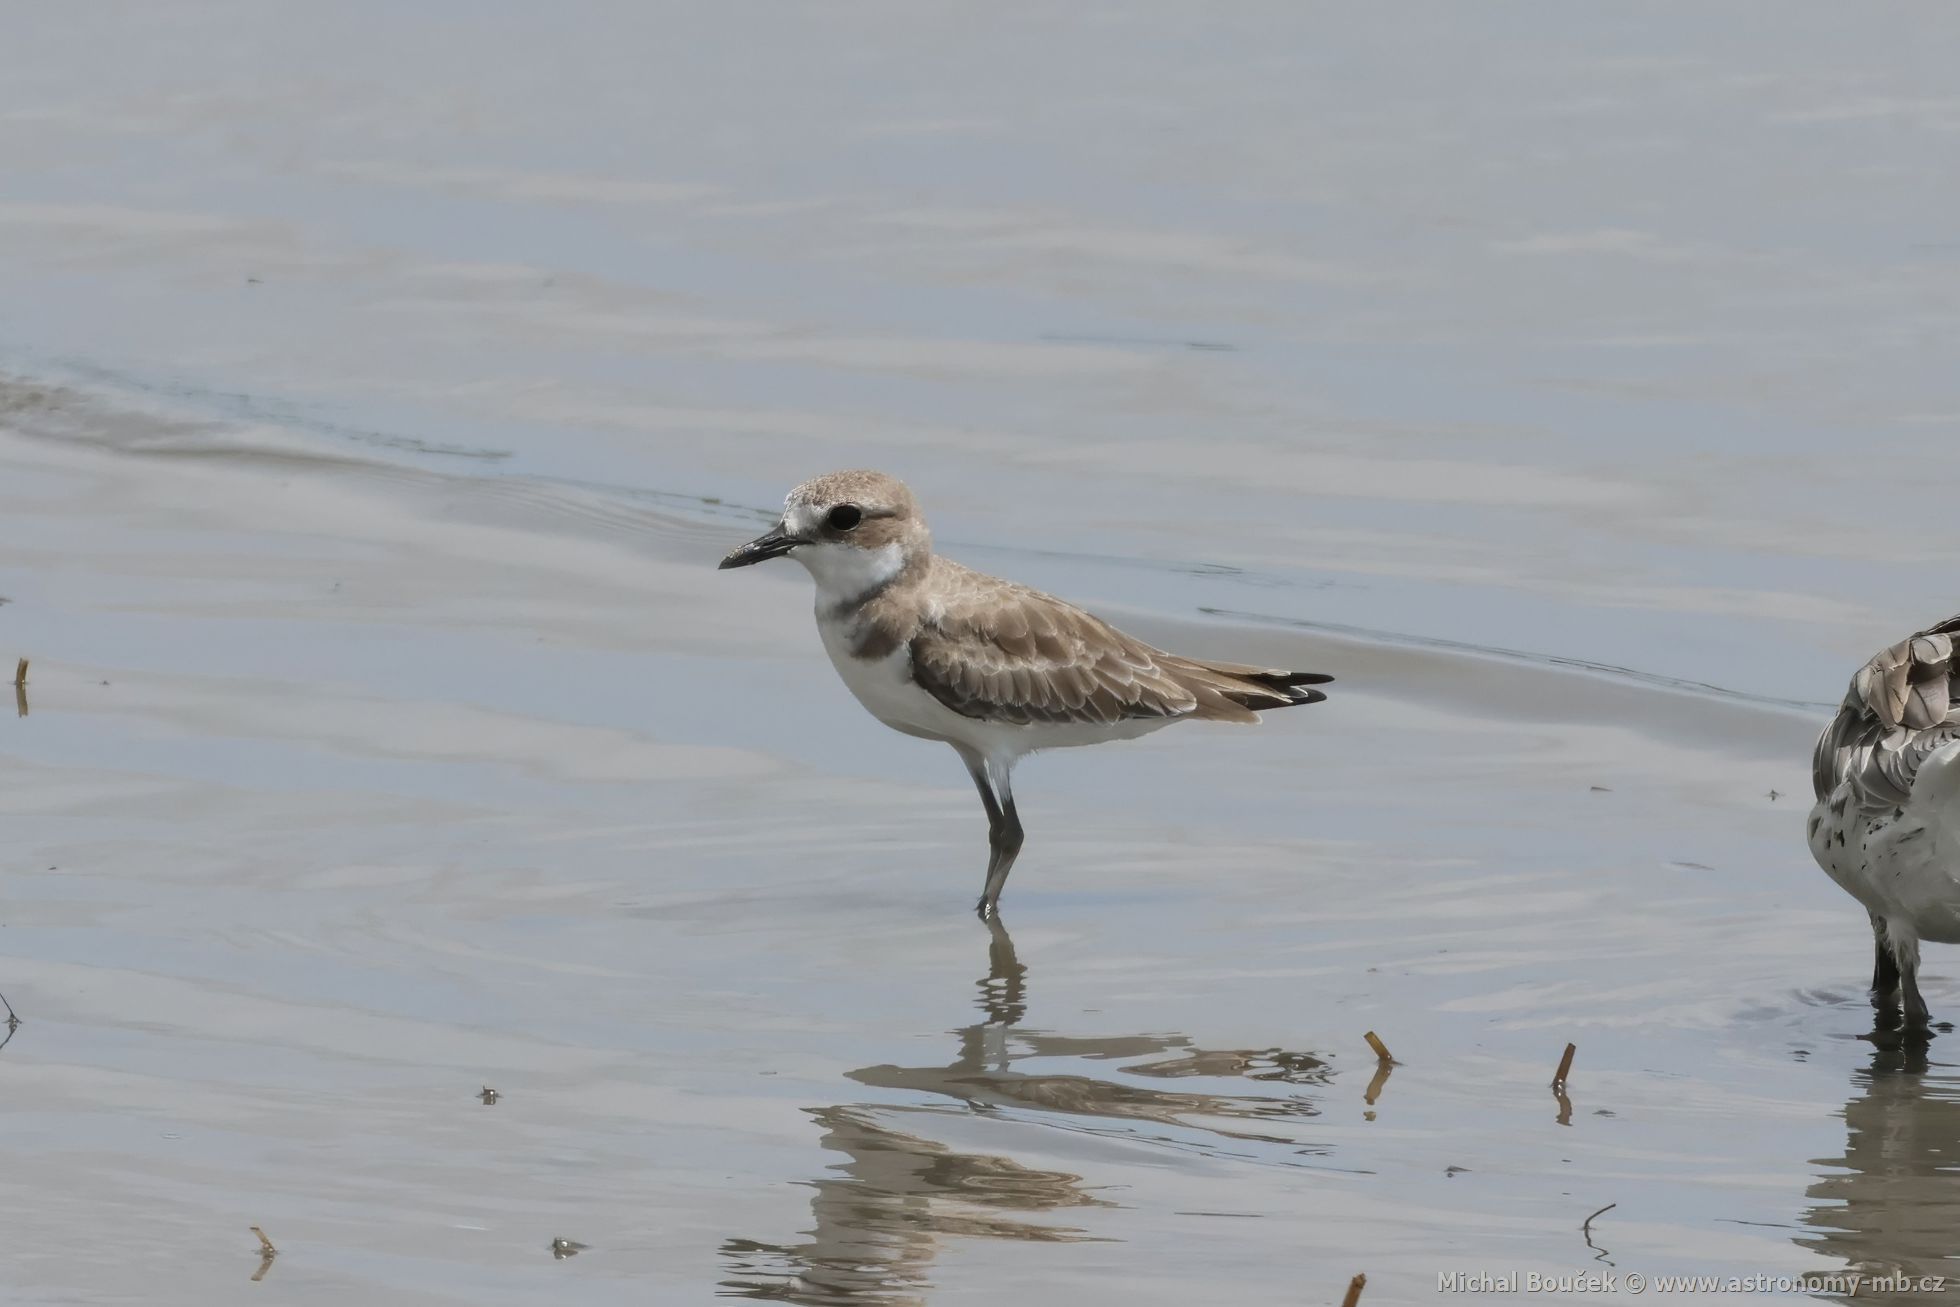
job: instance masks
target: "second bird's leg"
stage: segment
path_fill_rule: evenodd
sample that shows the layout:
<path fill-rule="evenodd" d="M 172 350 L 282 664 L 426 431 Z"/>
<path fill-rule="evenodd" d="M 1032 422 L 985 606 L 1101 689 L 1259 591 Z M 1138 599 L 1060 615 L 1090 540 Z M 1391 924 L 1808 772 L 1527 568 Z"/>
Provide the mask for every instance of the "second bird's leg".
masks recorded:
<path fill-rule="evenodd" d="M 962 752 L 962 756 L 980 794 L 989 819 L 990 858 L 983 893 L 977 905 L 977 913 L 982 921 L 997 919 L 999 901 L 1005 882 L 1023 843 L 1023 833 L 1005 771 L 996 778 L 990 775 L 983 758 Z"/>
<path fill-rule="evenodd" d="M 1871 922 L 1874 939 L 1874 971 L 1870 994 L 1873 1006 L 1881 1012 L 1896 1009 L 1900 1000 L 1900 968 L 1887 939 L 1884 924 L 1880 918 L 1873 916 Z"/>
<path fill-rule="evenodd" d="M 1893 968 L 1891 976 L 1896 978 L 1897 993 L 1903 1008 L 1903 1035 L 1908 1044 L 1923 1044 L 1932 1038 L 1930 1014 L 1917 983 L 1919 960 L 1919 942 L 1917 936 L 1909 931 L 1901 931 L 1890 923 L 1884 923 L 1881 955 L 1890 952 Z M 1882 960 L 1878 968 L 1883 975 L 1884 969 Z M 1881 1025 L 1887 1024 L 1881 1016 Z"/>
<path fill-rule="evenodd" d="M 1915 945 L 1910 959 L 1901 959 L 1901 982 L 1906 1033 L 1913 1041 L 1930 1040 L 1932 1036 L 1930 1014 L 1917 984 L 1917 950 Z"/>
<path fill-rule="evenodd" d="M 1918 988 L 1916 980 L 1916 968 L 1903 972 L 1905 1029 L 1915 1039 L 1931 1040 L 1932 1030 L 1929 1010 Z"/>

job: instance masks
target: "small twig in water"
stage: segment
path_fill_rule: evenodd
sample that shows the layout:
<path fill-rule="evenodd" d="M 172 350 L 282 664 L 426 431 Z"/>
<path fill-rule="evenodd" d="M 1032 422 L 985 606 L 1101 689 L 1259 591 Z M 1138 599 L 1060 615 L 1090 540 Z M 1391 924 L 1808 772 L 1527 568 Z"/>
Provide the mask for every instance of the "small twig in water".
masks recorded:
<path fill-rule="evenodd" d="M 6 1012 L 6 1024 L 10 1034 L 20 1026 L 21 1022 L 4 995 L 0 993 L 0 1008 L 4 1008 Z"/>
<path fill-rule="evenodd" d="M 1381 1062 L 1390 1063 L 1395 1063 L 1387 1047 L 1375 1032 L 1369 1031 L 1363 1036 Z"/>
<path fill-rule="evenodd" d="M 23 657 L 18 660 L 14 684 L 18 687 L 26 684 L 29 665 L 29 659 Z"/>
<path fill-rule="evenodd" d="M 1566 1092 L 1566 1082 L 1576 1050 L 1576 1045 L 1569 1042 L 1565 1048 L 1551 1086 L 1559 1111 L 1555 1122 L 1563 1126 L 1571 1126 L 1572 1104 Z"/>
<path fill-rule="evenodd" d="M 261 1242 L 261 1263 L 250 1279 L 255 1283 L 262 1281 L 269 1270 L 279 1251 L 260 1227 L 254 1225 L 249 1227 Z"/>
<path fill-rule="evenodd" d="M 1366 1283 L 1366 1273 L 1358 1273 L 1351 1280 L 1344 1298 L 1342 1307 L 1357 1307 Z"/>
<path fill-rule="evenodd" d="M 1608 1259 L 1608 1250 L 1604 1249 L 1593 1243 L 1590 1232 L 1590 1226 L 1594 1219 L 1617 1206 L 1617 1202 L 1608 1204 L 1589 1215 L 1582 1224 L 1582 1234 L 1588 1247 L 1595 1251 L 1597 1255 L 1594 1260 L 1603 1262 L 1612 1265 Z"/>

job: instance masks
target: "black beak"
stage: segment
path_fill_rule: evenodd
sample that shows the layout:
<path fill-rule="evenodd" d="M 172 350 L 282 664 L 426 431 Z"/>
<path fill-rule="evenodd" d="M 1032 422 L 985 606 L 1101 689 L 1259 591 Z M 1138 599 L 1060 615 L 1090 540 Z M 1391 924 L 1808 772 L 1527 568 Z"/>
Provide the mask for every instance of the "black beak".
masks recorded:
<path fill-rule="evenodd" d="M 721 570 L 752 565 L 787 554 L 792 548 L 803 542 L 784 533 L 780 524 L 755 539 L 741 546 L 724 557 L 718 565 Z"/>

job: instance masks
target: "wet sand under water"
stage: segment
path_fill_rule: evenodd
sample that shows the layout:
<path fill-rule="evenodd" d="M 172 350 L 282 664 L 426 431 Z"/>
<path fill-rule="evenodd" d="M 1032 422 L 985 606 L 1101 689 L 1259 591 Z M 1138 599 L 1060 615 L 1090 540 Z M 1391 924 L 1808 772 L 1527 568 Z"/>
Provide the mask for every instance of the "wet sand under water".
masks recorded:
<path fill-rule="evenodd" d="M 1800 835 L 1815 710 L 1471 651 L 1258 623 L 1115 611 L 1140 634 L 1196 652 L 1333 671 L 1335 697 L 1252 730 L 1194 725 L 1121 747 L 1033 759 L 1019 785 L 1030 840 L 994 935 L 968 915 L 985 860 L 981 814 L 951 753 L 890 734 L 861 714 L 821 658 L 799 569 L 717 574 L 712 562 L 749 524 L 740 509 L 650 509 L 540 481 L 441 476 L 35 391 L 0 422 L 0 653 L 33 656 L 27 715 L 0 720 L 0 987 L 26 1021 L 0 1055 L 0 1125 L 9 1302 L 704 1303 L 719 1295 L 808 1303 L 1325 1302 L 1365 1270 L 1369 1303 L 1432 1301 L 1439 1271 L 1820 1273 L 1853 1263 L 1937 1271 L 1960 1212 L 1948 1169 L 1960 1141 L 1960 1084 L 1945 1065 L 1911 1075 L 1863 1042 L 1864 923 L 1806 859 Z M 1565 1041 L 1579 1045 L 1566 1104 L 1546 1086 Z M 1927 994 L 1937 1013 L 1960 1008 L 1939 955 Z M 1361 1036 L 1372 1028 L 1402 1061 L 1384 1080 Z M 257 1285 L 256 1223 L 284 1250 Z"/>

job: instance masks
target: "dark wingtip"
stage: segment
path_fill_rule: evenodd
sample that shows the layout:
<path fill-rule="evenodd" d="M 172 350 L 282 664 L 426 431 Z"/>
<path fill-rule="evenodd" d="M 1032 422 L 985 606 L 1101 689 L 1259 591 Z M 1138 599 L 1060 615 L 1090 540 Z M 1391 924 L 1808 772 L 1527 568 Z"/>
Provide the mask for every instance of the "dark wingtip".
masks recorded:
<path fill-rule="evenodd" d="M 1332 683 L 1335 678 L 1329 674 L 1280 670 L 1273 670 L 1244 676 L 1246 680 L 1267 688 L 1279 691 L 1290 691 L 1303 686 Z"/>
<path fill-rule="evenodd" d="M 1327 694 L 1305 686 L 1330 683 L 1335 679 L 1329 674 L 1275 670 L 1250 675 L 1241 674 L 1241 679 L 1259 687 L 1260 693 L 1244 697 L 1228 692 L 1228 697 L 1256 711 L 1267 711 L 1278 708 L 1311 704 L 1325 701 Z M 1278 701 L 1256 702 L 1269 697 Z"/>

